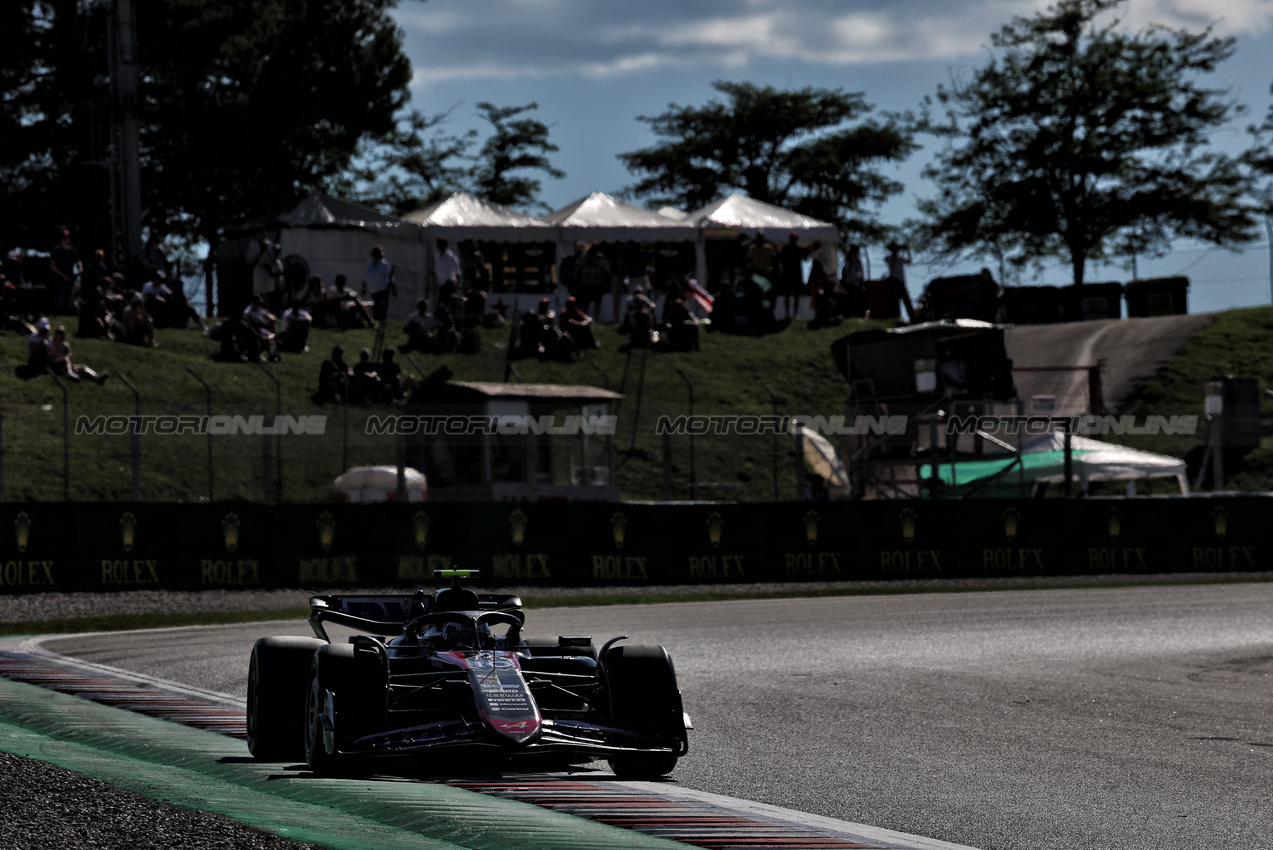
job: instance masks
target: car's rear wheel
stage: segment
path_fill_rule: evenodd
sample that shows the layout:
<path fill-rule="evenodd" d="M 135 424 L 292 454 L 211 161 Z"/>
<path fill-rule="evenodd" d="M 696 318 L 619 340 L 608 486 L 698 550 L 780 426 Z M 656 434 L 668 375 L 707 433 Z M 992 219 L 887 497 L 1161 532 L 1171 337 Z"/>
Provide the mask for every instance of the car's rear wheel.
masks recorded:
<path fill-rule="evenodd" d="M 307 764 L 314 772 L 322 774 L 347 774 L 357 769 L 358 762 L 349 756 L 335 752 L 340 743 L 359 737 L 375 720 L 383 686 L 379 666 L 356 656 L 353 645 L 325 645 L 313 654 L 308 695 L 305 702 L 304 755 Z M 332 721 L 331 736 L 323 718 Z M 328 738 L 332 744 L 331 752 L 328 748 Z"/>
<path fill-rule="evenodd" d="M 612 717 L 617 726 L 637 732 L 659 745 L 683 750 L 685 738 L 684 716 L 681 697 L 671 659 L 662 646 L 619 646 L 610 650 L 605 659 L 607 682 L 612 704 Z M 679 756 L 665 753 L 631 753 L 609 759 L 609 765 L 616 775 L 623 778 L 649 779 L 665 775 L 675 768 Z"/>
<path fill-rule="evenodd" d="M 326 643 L 318 639 L 295 636 L 278 636 L 259 639 L 254 645 L 249 664 L 246 720 L 248 749 L 256 759 L 268 761 L 301 760 L 305 752 L 300 720 L 304 715 L 314 653 Z"/>

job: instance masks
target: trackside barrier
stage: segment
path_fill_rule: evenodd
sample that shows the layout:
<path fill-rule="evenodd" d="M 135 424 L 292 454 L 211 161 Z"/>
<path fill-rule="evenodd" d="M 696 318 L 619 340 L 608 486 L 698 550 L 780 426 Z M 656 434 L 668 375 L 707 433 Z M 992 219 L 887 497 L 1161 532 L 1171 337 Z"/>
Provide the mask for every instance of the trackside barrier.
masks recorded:
<path fill-rule="evenodd" d="M 631 585 L 778 581 L 1236 571 L 1268 570 L 1273 497 L 1252 497 L 1059 500 L 885 501 L 880 502 L 656 505 L 548 502 L 302 505 L 107 503 L 5 503 L 0 506 L 0 592 L 94 590 L 431 585 L 433 569 L 457 564 L 480 569 L 486 585 Z"/>

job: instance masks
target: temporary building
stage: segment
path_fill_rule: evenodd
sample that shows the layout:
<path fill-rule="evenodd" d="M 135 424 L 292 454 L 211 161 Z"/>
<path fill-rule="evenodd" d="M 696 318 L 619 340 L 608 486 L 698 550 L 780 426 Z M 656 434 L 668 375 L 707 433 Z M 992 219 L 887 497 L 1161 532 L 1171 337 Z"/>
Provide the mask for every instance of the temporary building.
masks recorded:
<path fill-rule="evenodd" d="M 643 208 L 599 192 L 595 192 L 546 216 L 543 220 L 557 229 L 558 255 L 564 257 L 574 252 L 574 246 L 580 242 L 623 243 L 634 242 L 660 246 L 655 250 L 667 267 L 675 271 L 690 272 L 698 231 L 694 224 L 687 219 Z M 618 303 L 611 303 L 612 320 L 619 321 L 621 308 Z M 607 256 L 614 260 L 617 255 L 607 250 Z"/>
<path fill-rule="evenodd" d="M 1062 433 L 1049 433 L 1024 441 L 1019 455 L 1004 455 L 980 460 L 938 465 L 938 476 L 945 486 L 947 495 L 979 497 L 1012 497 L 1034 493 L 1039 485 L 1056 485 L 1064 482 L 1066 457 L 1065 438 Z M 1086 491 L 1092 481 L 1132 481 L 1156 478 L 1174 478 L 1184 496 L 1189 494 L 1185 460 L 1071 434 L 1069 451 L 1071 475 L 1077 488 Z M 920 468 L 921 479 L 932 478 L 931 466 L 925 465 Z"/>
<path fill-rule="evenodd" d="M 835 225 L 735 193 L 689 214 L 687 220 L 695 225 L 700 232 L 696 253 L 697 279 L 705 285 L 709 282 L 709 253 L 716 254 L 707 247 L 713 242 L 737 241 L 740 234 L 752 237 L 763 230 L 769 240 L 780 246 L 786 242 L 790 232 L 799 232 L 801 244 L 807 245 L 815 241 L 822 243 L 819 255 L 827 272 L 833 273 L 838 269 L 837 248 L 838 236 Z"/>
<path fill-rule="evenodd" d="M 543 221 L 557 228 L 558 243 L 567 251 L 576 241 L 624 242 L 694 242 L 698 236 L 696 227 L 686 219 L 677 220 L 666 215 L 621 200 L 600 192 L 595 192 L 544 217 Z"/>
<path fill-rule="evenodd" d="M 358 290 L 370 257 L 371 246 L 379 244 L 383 247 L 386 259 L 393 267 L 397 294 L 389 303 L 389 317 L 406 318 L 425 289 L 425 255 L 419 238 L 420 228 L 414 223 L 324 194 L 313 194 L 279 219 L 279 237 L 280 255 L 284 258 L 300 258 L 308 267 L 309 274 L 321 275 L 326 287 L 331 288 L 337 274 L 343 274 L 350 288 Z"/>
<path fill-rule="evenodd" d="M 511 289 L 546 287 L 552 281 L 552 267 L 556 258 L 556 232 L 552 226 L 537 218 L 462 192 L 456 192 L 443 200 L 407 214 L 404 219 L 420 227 L 427 270 L 432 270 L 437 259 L 436 241 L 445 238 L 458 255 L 458 245 L 467 240 L 477 243 L 491 269 L 493 280 L 507 283 Z"/>

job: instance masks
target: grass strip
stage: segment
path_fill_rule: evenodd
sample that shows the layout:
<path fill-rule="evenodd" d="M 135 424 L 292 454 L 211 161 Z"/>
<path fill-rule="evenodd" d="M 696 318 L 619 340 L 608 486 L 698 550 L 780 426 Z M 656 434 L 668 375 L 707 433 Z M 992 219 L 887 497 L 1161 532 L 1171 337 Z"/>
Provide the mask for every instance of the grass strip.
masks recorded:
<path fill-rule="evenodd" d="M 1180 575 L 1084 577 L 1061 577 L 1023 584 L 970 584 L 871 586 L 734 592 L 638 593 L 629 595 L 589 594 L 562 596 L 522 597 L 524 608 L 564 608 L 748 600 L 976 592 L 1139 587 L 1145 586 L 1225 584 L 1273 581 L 1273 574 L 1259 573 L 1247 575 Z M 0 622 L 0 636 L 5 637 L 228 624 L 286 620 L 309 619 L 308 607 L 234 612 L 139 613 L 29 621 Z"/>

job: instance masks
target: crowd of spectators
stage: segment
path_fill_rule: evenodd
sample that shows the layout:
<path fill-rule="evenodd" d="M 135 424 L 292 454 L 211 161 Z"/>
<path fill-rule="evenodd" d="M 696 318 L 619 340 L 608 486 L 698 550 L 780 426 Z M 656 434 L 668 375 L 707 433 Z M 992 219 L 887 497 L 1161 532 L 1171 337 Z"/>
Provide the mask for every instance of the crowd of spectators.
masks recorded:
<path fill-rule="evenodd" d="M 84 263 L 69 230 L 60 230 L 58 243 L 50 252 L 46 268 L 19 250 L 6 256 L 0 276 L 0 330 L 16 331 L 28 338 L 28 358 L 16 371 L 27 378 L 51 371 L 72 380 L 87 378 L 101 382 L 106 376 L 73 361 L 64 325 L 53 330 L 49 315 L 71 316 L 77 320 L 75 335 L 83 339 L 103 339 L 150 348 L 157 347 L 156 329 L 203 326 L 202 320 L 186 299 L 184 288 L 160 235 L 151 235 L 140 255 L 135 258 L 126 271 L 111 267 L 104 250 L 95 250 Z"/>

